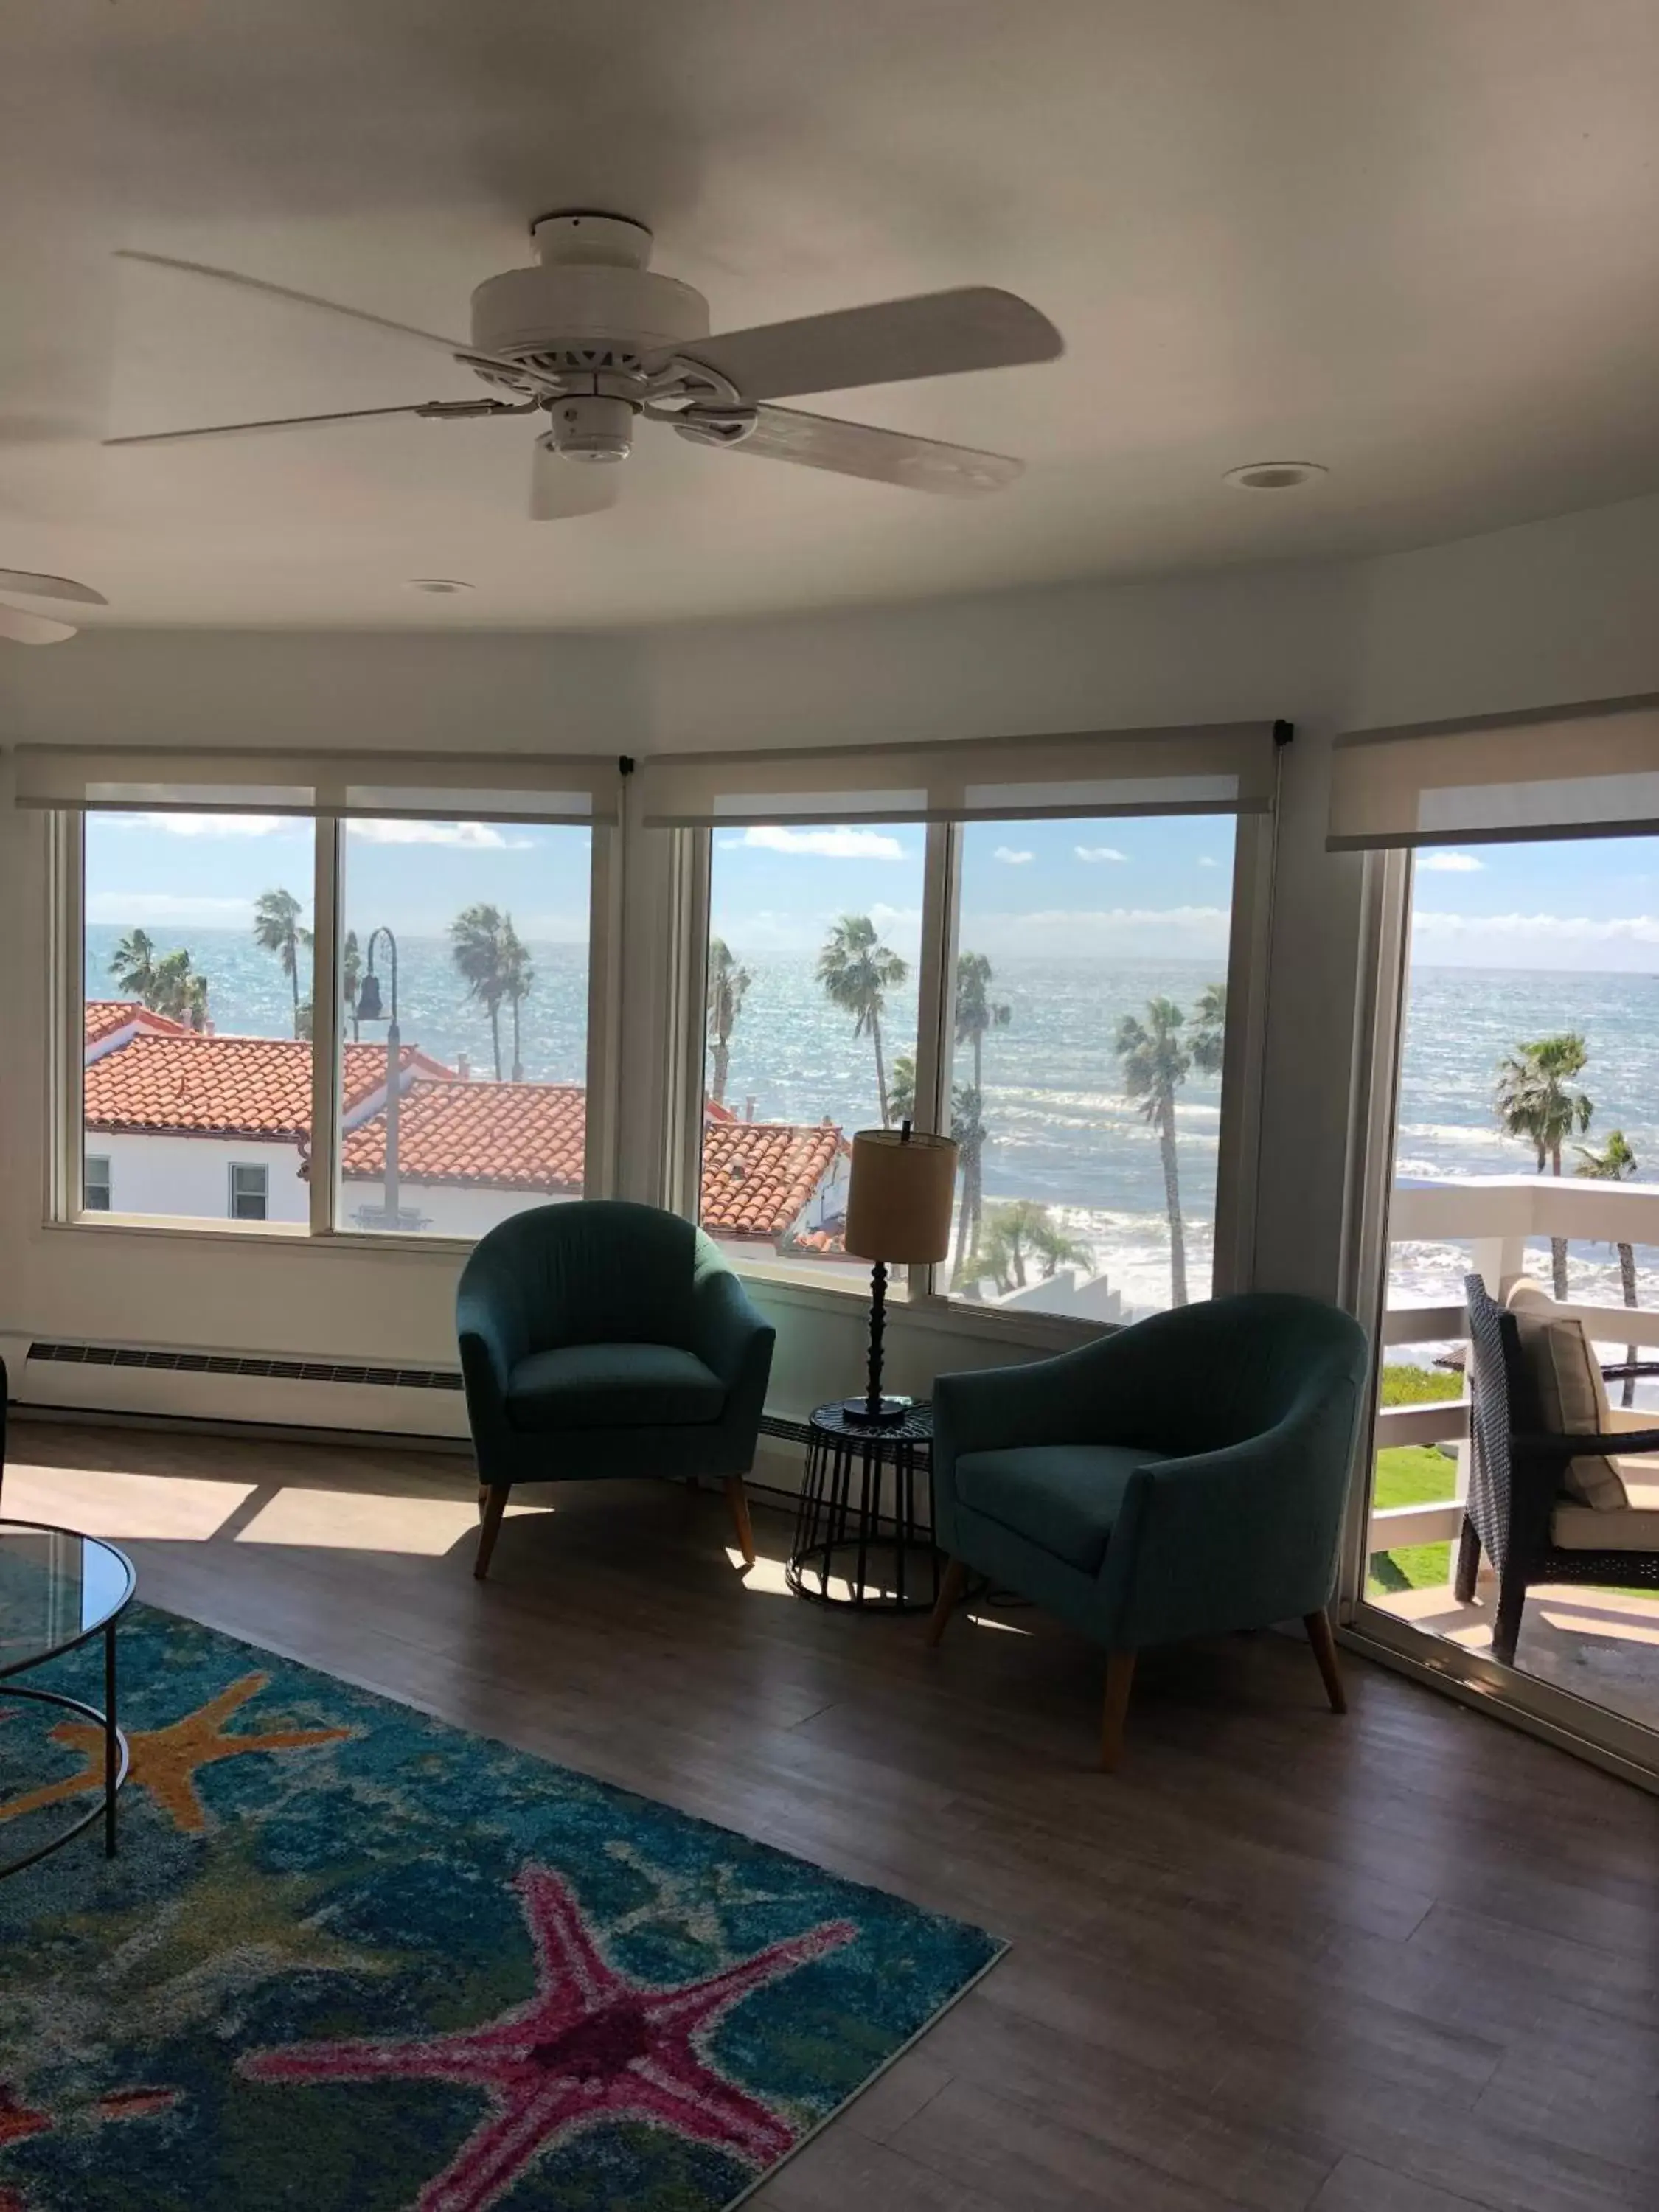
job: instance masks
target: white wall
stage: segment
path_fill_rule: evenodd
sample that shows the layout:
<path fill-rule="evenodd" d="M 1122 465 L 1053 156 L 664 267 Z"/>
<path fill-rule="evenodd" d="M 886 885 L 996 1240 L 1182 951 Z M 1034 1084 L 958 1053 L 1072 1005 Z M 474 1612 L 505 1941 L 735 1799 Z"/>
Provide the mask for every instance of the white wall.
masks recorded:
<path fill-rule="evenodd" d="M 1362 867 L 1322 848 L 1328 739 L 1340 727 L 1659 689 L 1652 580 L 1659 574 L 1659 498 L 1421 552 L 1357 563 L 1268 568 L 1136 586 L 1086 586 L 795 619 L 587 636 L 90 633 L 59 653 L 8 654 L 0 667 L 0 739 L 73 742 L 342 742 L 459 748 L 486 730 L 490 745 L 650 750 L 963 734 L 1285 715 L 1298 726 L 1285 757 L 1266 1052 L 1257 1276 L 1263 1284 L 1332 1293 L 1340 1276 Z M 0 1001 L 9 1044 L 0 1108 L 0 1341 L 35 1334 L 436 1363 L 451 1359 L 454 1262 L 443 1255 L 141 1238 L 46 1229 L 46 842 L 41 822 L 0 810 L 0 923 L 8 947 Z M 768 1285 L 759 1294 L 781 1326 L 774 1401 L 793 1412 L 846 1389 L 863 1355 L 862 1307 L 834 1312 Z M 641 858 L 624 957 L 623 1144 L 659 1079 L 658 961 L 649 923 L 660 869 Z M 896 1385 L 923 1388 L 937 1368 L 1025 1355 L 987 1323 L 941 1326 L 896 1312 L 889 1340 Z"/>
<path fill-rule="evenodd" d="M 300 1176 L 301 1157 L 296 1146 L 220 1138 L 92 1132 L 88 1132 L 86 1152 L 109 1158 L 111 1165 L 111 1208 L 114 1212 L 221 1221 L 229 1218 L 229 1170 L 231 1164 L 266 1166 L 268 1221 L 302 1224 L 309 1217 L 308 1186 Z"/>

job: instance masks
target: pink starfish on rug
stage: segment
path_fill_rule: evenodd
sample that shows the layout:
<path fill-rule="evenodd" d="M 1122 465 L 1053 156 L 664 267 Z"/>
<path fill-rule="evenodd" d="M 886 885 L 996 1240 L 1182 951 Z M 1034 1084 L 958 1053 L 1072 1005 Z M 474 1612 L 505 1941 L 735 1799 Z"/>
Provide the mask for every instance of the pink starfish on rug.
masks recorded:
<path fill-rule="evenodd" d="M 793 2148 L 796 2131 L 775 2112 L 714 2066 L 698 2042 L 742 1997 L 856 1938 L 853 1923 L 836 1920 L 770 1946 L 717 1974 L 664 1990 L 637 1984 L 612 1967 L 601 1954 L 569 1887 L 556 1871 L 526 1863 L 514 1881 L 534 1951 L 538 1989 L 526 2002 L 478 2027 L 423 2038 L 295 2045 L 242 2056 L 238 2072 L 259 2083 L 311 2083 L 403 2079 L 437 2081 L 483 2090 L 491 2108 L 448 2166 L 423 2186 L 415 2212 L 487 2212 L 545 2152 L 604 2121 L 634 2121 L 665 2128 L 763 2170 Z"/>

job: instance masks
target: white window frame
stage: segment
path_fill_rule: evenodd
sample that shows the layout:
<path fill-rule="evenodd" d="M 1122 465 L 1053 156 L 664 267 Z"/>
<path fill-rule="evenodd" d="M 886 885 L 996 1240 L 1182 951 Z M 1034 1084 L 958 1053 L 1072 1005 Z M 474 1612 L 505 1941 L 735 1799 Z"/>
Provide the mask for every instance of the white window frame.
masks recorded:
<path fill-rule="evenodd" d="M 232 1161 L 227 1164 L 228 1218 L 240 1222 L 254 1221 L 264 1222 L 269 1218 L 270 1182 L 268 1164 L 262 1163 Z M 253 1194 L 250 1192 L 239 1192 L 238 1179 L 243 1176 L 259 1177 L 258 1200 L 262 1211 L 257 1214 L 246 1214 L 239 1211 L 239 1201 Z"/>
<path fill-rule="evenodd" d="M 1271 933 L 1274 815 L 1237 814 L 1218 1157 L 1212 1285 L 1215 1296 L 1249 1288 L 1254 1277 L 1260 1112 Z M 706 1054 L 706 970 L 713 832 L 681 828 L 657 834 L 679 841 L 682 888 L 671 918 L 672 994 L 678 1013 L 663 1034 L 675 1109 L 666 1119 L 665 1202 L 693 1219 L 698 1218 Z M 962 824 L 928 822 L 923 861 L 922 940 L 918 968 L 916 1128 L 927 1134 L 946 1128 L 954 1027 L 952 988 L 959 927 Z M 1042 1347 L 1089 1340 L 1116 1326 L 1031 1309 L 1011 1311 L 949 1293 L 942 1266 L 896 1270 L 889 1298 L 925 1319 Z M 852 1279 L 812 1281 L 799 1266 L 738 1256 L 733 1262 L 747 1278 L 805 1299 L 827 1301 L 836 1310 L 868 1300 L 868 1288 Z M 859 817 L 879 827 L 878 817 L 866 811 Z"/>
<path fill-rule="evenodd" d="M 198 1216 L 144 1215 L 89 1209 L 84 1204 L 83 1041 L 85 858 L 83 811 L 64 808 L 49 815 L 50 943 L 53 963 L 51 1121 L 54 1135 L 42 1199 L 46 1227 L 88 1233 L 299 1241 L 313 1249 L 361 1252 L 366 1248 L 428 1254 L 447 1267 L 477 1240 L 444 1234 L 365 1231 L 333 1217 L 338 1176 L 341 1024 L 313 1021 L 311 1155 L 319 1168 L 308 1177 L 308 1219 L 301 1224 Z M 618 968 L 622 934 L 621 828 L 601 823 L 591 825 L 584 1195 L 609 1196 L 617 1188 Z M 312 1004 L 338 1004 L 342 817 L 305 814 L 313 830 Z M 469 819 L 465 791 L 456 789 L 456 815 Z M 337 979 L 327 993 L 318 992 L 318 977 L 331 974 Z"/>

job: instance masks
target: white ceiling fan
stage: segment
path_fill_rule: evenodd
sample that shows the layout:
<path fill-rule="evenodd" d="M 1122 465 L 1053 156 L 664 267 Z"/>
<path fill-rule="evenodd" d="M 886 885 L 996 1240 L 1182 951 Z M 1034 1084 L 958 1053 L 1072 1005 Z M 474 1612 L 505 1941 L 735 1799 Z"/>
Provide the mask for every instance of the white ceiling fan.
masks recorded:
<path fill-rule="evenodd" d="M 1016 459 L 776 406 L 777 398 L 1053 360 L 1064 349 L 1059 332 L 1035 307 L 1005 290 L 972 286 L 710 336 L 708 302 L 690 286 L 648 270 L 653 234 L 641 225 L 614 215 L 569 210 L 544 216 L 531 227 L 539 265 L 489 277 L 472 293 L 472 341 L 454 340 L 245 275 L 149 252 L 124 251 L 118 257 L 252 291 L 404 336 L 472 368 L 492 390 L 489 398 L 423 402 L 159 432 L 105 441 L 125 447 L 409 415 L 435 420 L 514 416 L 538 419 L 529 511 L 534 520 L 560 519 L 613 506 L 620 495 L 619 472 L 641 421 L 661 422 L 693 442 L 917 489 L 966 496 L 995 490 L 1014 480 L 1024 465 Z"/>
<path fill-rule="evenodd" d="M 109 604 L 104 596 L 91 587 L 70 579 L 33 572 L 0 568 L 0 592 L 15 592 L 23 596 L 101 606 Z M 0 639 L 25 645 L 46 645 L 62 641 L 77 635 L 76 625 L 34 613 L 0 598 Z"/>

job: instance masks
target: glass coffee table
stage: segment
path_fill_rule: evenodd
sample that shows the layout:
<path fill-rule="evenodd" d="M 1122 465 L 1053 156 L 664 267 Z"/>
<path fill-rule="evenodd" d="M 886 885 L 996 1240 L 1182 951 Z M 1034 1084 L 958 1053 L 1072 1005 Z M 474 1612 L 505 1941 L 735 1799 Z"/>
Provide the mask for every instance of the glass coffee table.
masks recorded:
<path fill-rule="evenodd" d="M 131 1561 L 115 1546 L 52 1525 L 0 1519 L 0 1700 L 20 1699 L 75 1714 L 102 1734 L 103 1787 L 100 1803 L 38 1847 L 0 1865 L 0 1878 L 19 1871 L 53 1852 L 102 1819 L 106 1856 L 116 1851 L 116 1798 L 128 1770 L 128 1747 L 117 1720 L 116 1625 L 133 1596 L 137 1579 Z M 59 1691 L 24 1685 L 14 1678 L 102 1635 L 104 1641 L 104 1710 Z"/>

